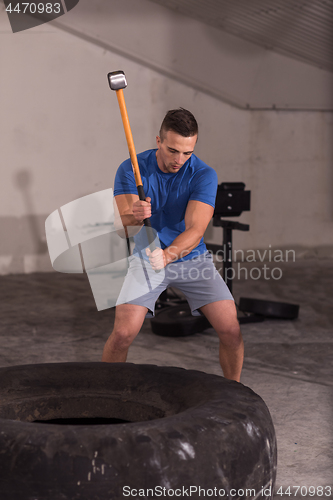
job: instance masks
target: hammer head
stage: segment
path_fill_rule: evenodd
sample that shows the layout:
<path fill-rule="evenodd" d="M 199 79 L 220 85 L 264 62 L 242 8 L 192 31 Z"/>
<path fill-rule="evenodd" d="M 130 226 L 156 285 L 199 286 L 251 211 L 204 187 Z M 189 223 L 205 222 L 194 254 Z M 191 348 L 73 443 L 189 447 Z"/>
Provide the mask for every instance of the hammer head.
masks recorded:
<path fill-rule="evenodd" d="M 111 90 L 118 90 L 123 89 L 127 87 L 127 83 L 125 75 L 123 71 L 116 71 L 108 73 L 108 79 Z"/>

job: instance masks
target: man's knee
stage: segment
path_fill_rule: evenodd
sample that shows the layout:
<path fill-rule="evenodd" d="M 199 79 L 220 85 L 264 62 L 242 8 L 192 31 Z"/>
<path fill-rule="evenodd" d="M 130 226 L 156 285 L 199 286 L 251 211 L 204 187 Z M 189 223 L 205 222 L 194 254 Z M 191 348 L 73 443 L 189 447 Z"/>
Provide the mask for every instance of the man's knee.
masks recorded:
<path fill-rule="evenodd" d="M 230 321 L 226 324 L 222 325 L 218 332 L 219 338 L 222 343 L 226 343 L 235 347 L 237 347 L 242 344 L 243 340 L 242 341 L 242 336 L 238 320 L 236 317 L 234 321 Z"/>
<path fill-rule="evenodd" d="M 113 346 L 115 350 L 123 350 L 129 348 L 131 344 L 136 336 L 138 332 L 127 329 L 129 328 L 123 327 L 119 327 L 114 329 L 111 335 L 111 338 Z"/>

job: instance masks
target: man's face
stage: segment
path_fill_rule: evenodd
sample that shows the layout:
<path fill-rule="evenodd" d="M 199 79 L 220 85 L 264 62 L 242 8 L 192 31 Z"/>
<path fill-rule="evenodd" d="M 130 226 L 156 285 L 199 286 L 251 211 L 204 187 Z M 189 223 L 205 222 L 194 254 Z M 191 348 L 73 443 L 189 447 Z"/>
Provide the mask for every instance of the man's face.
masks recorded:
<path fill-rule="evenodd" d="M 184 137 L 170 130 L 163 133 L 163 142 L 158 135 L 156 139 L 158 149 L 156 155 L 158 165 L 162 172 L 167 173 L 177 173 L 183 165 L 190 157 L 193 152 L 197 139 L 197 135 L 188 137 Z"/>

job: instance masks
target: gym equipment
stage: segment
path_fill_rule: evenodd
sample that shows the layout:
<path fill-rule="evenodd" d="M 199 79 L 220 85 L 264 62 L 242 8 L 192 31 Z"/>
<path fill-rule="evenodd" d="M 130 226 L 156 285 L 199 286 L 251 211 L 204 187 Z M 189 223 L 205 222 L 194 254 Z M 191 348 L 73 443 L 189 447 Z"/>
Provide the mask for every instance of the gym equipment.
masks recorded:
<path fill-rule="evenodd" d="M 120 499 L 124 496 L 124 487 L 135 491 L 166 487 L 171 491 L 164 496 L 180 496 L 179 491 L 199 488 L 220 490 L 219 498 L 244 497 L 240 490 L 246 490 L 246 499 L 272 499 L 276 479 L 277 455 L 275 431 L 269 411 L 263 400 L 248 387 L 220 376 L 180 368 L 126 363 L 81 363 L 51 363 L 0 368 L 0 449 L 0 488 L 2 500 L 55 500 Z M 199 498 L 194 489 L 190 497 Z M 131 497 L 144 496 L 133 492 Z"/>
<path fill-rule="evenodd" d="M 213 226 L 223 228 L 223 239 L 222 246 L 220 245 L 206 243 L 207 249 L 213 253 L 222 251 L 223 259 L 223 278 L 232 294 L 232 277 L 229 271 L 232 270 L 232 230 L 249 231 L 250 225 L 233 221 L 225 220 L 224 217 L 239 217 L 243 211 L 250 211 L 251 192 L 245 189 L 245 184 L 241 182 L 222 183 L 218 186 L 213 221 Z M 151 321 L 152 330 L 155 334 L 173 337 L 199 333 L 211 326 L 205 317 L 192 316 L 186 300 L 180 298 L 177 304 L 168 297 L 168 292 L 164 291 L 157 302 L 157 314 Z M 298 318 L 299 305 L 242 297 L 236 305 L 239 313 L 238 318 L 240 324 L 258 322 L 263 322 L 265 318 L 284 319 L 292 320 Z M 172 312 L 177 305 L 176 314 Z"/>
<path fill-rule="evenodd" d="M 249 225 L 236 222 L 223 220 L 222 217 L 240 216 L 243 211 L 250 211 L 250 191 L 245 191 L 245 184 L 241 182 L 234 183 L 223 183 L 218 186 L 216 199 L 216 203 L 213 218 L 213 226 L 223 227 L 223 245 L 222 249 L 223 255 L 223 278 L 232 294 L 232 279 L 228 273 L 232 266 L 232 230 L 249 231 Z M 207 249 L 215 253 L 221 249 L 220 245 L 206 244 Z"/>
<path fill-rule="evenodd" d="M 139 197 L 140 200 L 145 201 L 146 197 L 144 191 L 136 153 L 132 134 L 127 111 L 123 90 L 123 89 L 127 87 L 127 83 L 125 75 L 123 71 L 108 72 L 108 80 L 111 90 L 115 91 L 117 96 L 118 102 L 123 124 L 128 147 L 133 169 L 136 184 Z M 151 224 L 150 219 L 147 218 L 143 221 L 146 228 L 149 247 L 152 253 L 156 249 L 154 233 Z"/>
<path fill-rule="evenodd" d="M 299 309 L 299 305 L 274 301 L 262 300 L 258 299 L 248 298 L 241 297 L 238 306 L 240 311 L 244 311 L 250 313 L 254 313 L 255 315 L 259 315 L 264 318 L 281 319 L 293 320 L 298 317 Z"/>
<path fill-rule="evenodd" d="M 156 335 L 174 337 L 179 337 L 191 335 L 194 333 L 199 333 L 210 327 L 210 324 L 204 315 L 197 316 L 193 316 L 186 300 L 185 303 L 181 303 L 177 305 L 173 305 L 167 304 L 171 307 L 166 307 L 156 314 L 155 318 L 151 319 L 152 330 Z"/>
<path fill-rule="evenodd" d="M 215 209 L 213 217 L 213 226 L 223 227 L 223 277 L 231 293 L 232 293 L 232 278 L 228 272 L 232 267 L 232 230 L 249 231 L 249 225 L 222 219 L 225 217 L 232 217 L 241 215 L 242 211 L 250 211 L 250 191 L 245 191 L 245 184 L 240 181 L 235 183 L 223 183 L 218 186 Z M 300 305 L 250 298 L 245 298 L 241 297 L 237 305 L 238 309 L 244 315 L 239 315 L 238 319 L 240 323 L 261 322 L 266 318 L 283 319 L 297 319 Z M 208 250 L 210 250 L 214 253 L 222 248 L 218 245 L 206 244 Z"/>

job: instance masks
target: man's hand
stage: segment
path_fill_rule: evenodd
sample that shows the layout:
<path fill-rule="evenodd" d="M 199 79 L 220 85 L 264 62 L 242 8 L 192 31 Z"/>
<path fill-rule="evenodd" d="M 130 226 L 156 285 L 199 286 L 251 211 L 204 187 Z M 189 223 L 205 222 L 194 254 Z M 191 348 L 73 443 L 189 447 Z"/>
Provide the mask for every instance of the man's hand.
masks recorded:
<path fill-rule="evenodd" d="M 155 270 L 159 270 L 163 269 L 166 265 L 167 264 L 166 257 L 164 251 L 160 248 L 156 248 L 153 252 L 148 248 L 147 247 L 146 252 L 146 253 L 149 258 L 150 263 L 154 271 Z"/>
<path fill-rule="evenodd" d="M 152 217 L 151 216 L 151 198 L 147 197 L 145 201 L 139 200 L 133 203 L 133 215 L 137 222 L 142 223 L 144 219 Z"/>

